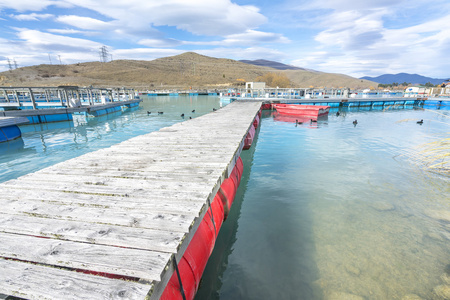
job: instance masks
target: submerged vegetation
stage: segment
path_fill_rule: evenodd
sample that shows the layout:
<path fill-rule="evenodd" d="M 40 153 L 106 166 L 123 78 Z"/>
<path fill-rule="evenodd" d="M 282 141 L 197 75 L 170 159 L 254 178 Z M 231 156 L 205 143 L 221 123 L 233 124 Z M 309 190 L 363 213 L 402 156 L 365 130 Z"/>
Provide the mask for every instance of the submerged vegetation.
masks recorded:
<path fill-rule="evenodd" d="M 426 170 L 436 172 L 447 175 L 450 175 L 450 131 L 441 136 L 434 141 L 419 145 L 419 146 L 402 155 L 405 156 L 411 161 L 422 168 Z M 450 126 L 450 121 L 449 123 L 450 116 L 441 113 L 433 110 L 427 110 L 440 115 L 448 119 L 440 123 Z M 408 119 L 403 121 L 409 121 Z"/>
<path fill-rule="evenodd" d="M 420 146 L 417 150 L 418 151 L 409 156 L 415 163 L 422 166 L 429 171 L 433 171 L 450 175 L 450 138 L 444 138 L 439 140 L 424 144 Z"/>

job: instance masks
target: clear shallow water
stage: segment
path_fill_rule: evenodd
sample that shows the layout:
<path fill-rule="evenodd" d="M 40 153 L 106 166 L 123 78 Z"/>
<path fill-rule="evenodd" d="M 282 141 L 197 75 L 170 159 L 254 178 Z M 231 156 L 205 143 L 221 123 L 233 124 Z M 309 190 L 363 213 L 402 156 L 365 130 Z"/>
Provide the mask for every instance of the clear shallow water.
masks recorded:
<path fill-rule="evenodd" d="M 406 157 L 400 155 L 422 144 L 449 135 L 449 118 L 430 111 L 408 109 L 388 111 L 341 111 L 339 118 L 333 114 L 316 124 L 303 124 L 296 127 L 294 123 L 276 121 L 271 113 L 264 113 L 258 139 L 250 149 L 242 154 L 245 166 L 244 175 L 229 217 L 222 228 L 212 256 L 205 271 L 197 299 L 419 299 L 403 297 L 413 294 L 423 299 L 432 299 L 448 277 L 444 274 L 450 271 L 450 195 L 448 178 L 421 170 Z M 0 144 L 0 182 L 26 174 L 48 166 L 181 121 L 180 113 L 186 113 L 185 119 L 207 113 L 219 105 L 218 97 L 156 97 L 146 99 L 140 109 L 90 120 L 78 118 L 74 121 L 21 127 L 24 137 L 14 142 Z M 425 119 L 422 126 L 415 123 L 419 119 Z M 359 120 L 356 127 L 351 123 L 355 119 Z M 164 115 L 156 115 L 156 111 L 164 111 Z M 440 111 L 444 115 L 449 116 L 449 111 Z"/>
<path fill-rule="evenodd" d="M 7 143 L 0 143 L 0 182 L 6 181 L 80 155 L 113 145 L 133 137 L 155 131 L 181 121 L 211 112 L 213 108 L 219 108 L 219 97 L 195 96 L 197 97 L 145 97 L 139 108 L 95 118 L 86 118 L 82 116 L 75 116 L 73 122 L 62 122 L 20 126 L 23 138 Z M 185 115 L 184 119 L 180 116 L 183 112 Z M 165 112 L 158 116 L 158 111 Z M 148 110 L 151 114 L 147 114 Z"/>
<path fill-rule="evenodd" d="M 303 124 L 296 127 L 294 123 L 276 121 L 270 113 L 264 114 L 258 140 L 251 153 L 243 153 L 246 171 L 229 219 L 224 224 L 216 247 L 205 271 L 197 299 L 430 299 L 450 288 L 450 199 L 449 178 L 424 171 L 401 154 L 422 144 L 449 135 L 449 112 L 426 111 L 409 109 L 389 111 L 343 111 L 338 118 L 331 112 L 328 119 L 314 124 Z M 424 119 L 424 125 L 415 124 L 419 119 Z M 351 122 L 356 119 L 358 123 L 356 127 Z"/>

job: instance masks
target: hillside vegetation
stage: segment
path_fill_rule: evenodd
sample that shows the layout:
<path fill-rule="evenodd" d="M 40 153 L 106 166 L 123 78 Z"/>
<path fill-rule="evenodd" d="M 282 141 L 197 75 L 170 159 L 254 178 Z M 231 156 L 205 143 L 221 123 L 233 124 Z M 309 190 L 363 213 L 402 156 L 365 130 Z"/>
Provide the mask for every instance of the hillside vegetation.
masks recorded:
<path fill-rule="evenodd" d="M 339 74 L 334 74 L 301 70 L 278 70 L 270 67 L 258 66 L 229 59 L 209 57 L 190 52 L 179 55 L 147 61 L 139 60 L 117 60 L 105 63 L 95 62 L 89 62 L 66 65 L 50 65 L 46 64 L 21 68 L 0 73 L 0 86 L 47 86 L 70 85 L 105 87 L 120 86 L 141 89 L 169 89 L 226 88 L 239 85 L 246 81 L 255 81 L 258 76 L 262 76 L 268 73 L 283 73 L 289 78 L 291 87 L 305 87 L 314 86 L 362 88 L 377 87 L 376 83 Z"/>

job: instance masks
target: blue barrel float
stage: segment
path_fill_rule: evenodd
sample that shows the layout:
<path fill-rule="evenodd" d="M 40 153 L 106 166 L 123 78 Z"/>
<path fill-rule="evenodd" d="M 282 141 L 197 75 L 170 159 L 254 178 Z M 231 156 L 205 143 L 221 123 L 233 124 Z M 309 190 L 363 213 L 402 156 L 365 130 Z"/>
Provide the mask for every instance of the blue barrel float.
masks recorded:
<path fill-rule="evenodd" d="M 21 137 L 21 132 L 19 126 L 18 128 L 18 124 L 24 124 L 29 122 L 28 118 L 20 117 L 16 118 L 12 117 L 3 117 L 5 118 L 0 118 L 0 143 L 5 142 L 11 141 Z"/>
<path fill-rule="evenodd" d="M 21 132 L 18 126 L 16 125 L 13 125 L 9 126 L 0 128 L 0 142 L 4 142 L 13 140 L 17 138 L 21 137 Z"/>

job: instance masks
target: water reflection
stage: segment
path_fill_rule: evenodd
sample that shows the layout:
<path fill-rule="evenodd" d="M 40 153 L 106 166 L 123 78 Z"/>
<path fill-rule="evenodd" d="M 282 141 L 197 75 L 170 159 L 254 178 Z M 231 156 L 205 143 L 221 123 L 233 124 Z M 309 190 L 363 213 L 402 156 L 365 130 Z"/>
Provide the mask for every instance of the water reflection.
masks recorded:
<path fill-rule="evenodd" d="M 288 122 L 278 122 L 271 113 L 264 112 L 250 174 L 242 196 L 243 200 L 236 224 L 236 231 L 222 259 L 222 269 L 205 271 L 205 277 L 219 279 L 214 288 L 208 288 L 209 282 L 205 280 L 196 299 L 404 299 L 447 299 L 450 288 L 450 217 L 450 191 L 449 178 L 444 175 L 427 172 L 413 164 L 405 154 L 422 144 L 448 136 L 449 112 L 432 111 L 411 108 L 405 109 L 339 109 L 340 115 L 330 114 L 325 127 L 319 121 L 317 130 L 309 130 Z M 416 124 L 416 120 L 424 119 L 423 127 Z M 355 128 L 352 123 L 356 118 L 359 122 Z"/>

